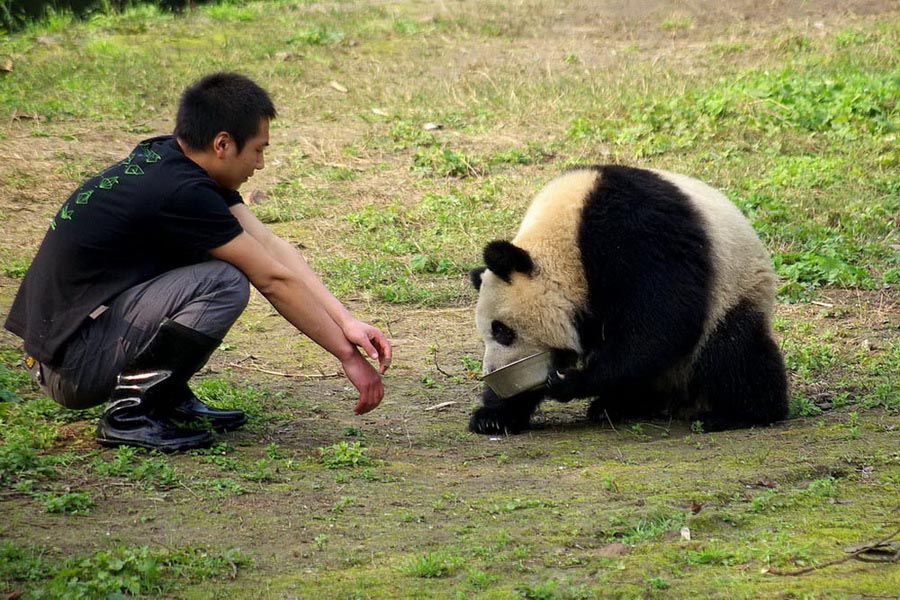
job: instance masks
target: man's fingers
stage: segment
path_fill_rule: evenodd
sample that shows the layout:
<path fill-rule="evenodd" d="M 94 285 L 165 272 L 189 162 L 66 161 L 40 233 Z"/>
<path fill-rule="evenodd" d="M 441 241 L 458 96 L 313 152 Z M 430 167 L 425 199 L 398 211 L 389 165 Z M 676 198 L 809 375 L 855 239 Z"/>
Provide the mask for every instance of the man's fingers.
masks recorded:
<path fill-rule="evenodd" d="M 364 414 L 371 411 L 375 408 L 380 404 L 380 400 L 365 399 L 361 398 L 356 404 L 354 408 L 354 413 L 358 415 Z"/>
<path fill-rule="evenodd" d="M 378 355 L 378 359 L 380 367 L 379 371 L 382 375 L 390 365 L 392 357 L 392 347 L 383 334 L 379 330 L 379 334 L 372 341 L 380 347 L 380 351 Z"/>
<path fill-rule="evenodd" d="M 358 415 L 366 413 L 372 410 L 378 406 L 383 398 L 384 394 L 384 389 L 380 382 L 360 392 L 360 398 L 354 408 L 354 413 Z"/>
<path fill-rule="evenodd" d="M 362 348 L 368 356 L 374 360 L 381 360 L 381 357 L 379 353 L 376 348 L 369 339 L 366 339 L 361 345 Z"/>

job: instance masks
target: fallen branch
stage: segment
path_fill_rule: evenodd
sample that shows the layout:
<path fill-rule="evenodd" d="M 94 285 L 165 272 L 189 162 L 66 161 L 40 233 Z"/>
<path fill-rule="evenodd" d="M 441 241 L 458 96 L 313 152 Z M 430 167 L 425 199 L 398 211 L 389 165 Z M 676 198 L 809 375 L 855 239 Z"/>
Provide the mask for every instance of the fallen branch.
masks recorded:
<path fill-rule="evenodd" d="M 315 379 L 335 378 L 343 376 L 340 372 L 330 373 L 323 373 L 316 375 L 302 374 L 283 372 L 267 369 L 251 365 L 244 365 L 237 363 L 226 363 L 226 366 L 236 368 L 250 370 L 272 375 L 288 378 Z"/>
<path fill-rule="evenodd" d="M 885 560 L 876 560 L 860 557 L 865 553 L 880 549 L 885 546 L 900 533 L 900 528 L 891 534 L 880 540 L 859 547 L 846 556 L 821 564 L 794 571 L 781 571 L 772 569 L 767 571 L 770 574 L 784 576 L 797 576 L 839 564 L 855 558 L 867 562 L 897 562 L 900 557 L 900 551 L 894 553 L 893 557 Z"/>

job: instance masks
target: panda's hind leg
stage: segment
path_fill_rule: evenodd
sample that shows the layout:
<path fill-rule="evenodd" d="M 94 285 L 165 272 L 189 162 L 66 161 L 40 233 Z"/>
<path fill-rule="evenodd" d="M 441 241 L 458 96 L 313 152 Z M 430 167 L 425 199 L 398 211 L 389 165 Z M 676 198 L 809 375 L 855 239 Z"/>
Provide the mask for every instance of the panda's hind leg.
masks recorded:
<path fill-rule="evenodd" d="M 788 386 L 783 360 L 777 345 L 771 335 L 764 315 L 747 302 L 743 302 L 730 310 L 708 340 L 695 366 L 691 392 L 702 408 L 693 418 L 701 422 L 705 431 L 728 429 L 772 423 L 788 416 Z"/>

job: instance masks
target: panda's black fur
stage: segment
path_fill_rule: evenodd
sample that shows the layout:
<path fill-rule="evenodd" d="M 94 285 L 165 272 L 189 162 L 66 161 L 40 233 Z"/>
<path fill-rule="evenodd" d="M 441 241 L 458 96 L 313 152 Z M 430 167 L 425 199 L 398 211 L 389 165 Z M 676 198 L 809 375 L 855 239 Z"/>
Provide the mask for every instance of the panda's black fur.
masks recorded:
<path fill-rule="evenodd" d="M 769 256 L 741 213 L 721 193 L 689 177 L 664 172 L 609 165 L 570 170 L 550 182 L 533 202 L 515 239 L 487 243 L 482 254 L 486 265 L 472 271 L 472 283 L 480 290 L 476 319 L 486 346 L 484 366 L 487 372 L 537 351 L 553 350 L 555 363 L 546 387 L 502 400 L 486 385 L 482 405 L 473 413 L 468 428 L 476 433 L 516 433 L 528 428 L 533 411 L 545 397 L 566 402 L 576 398 L 594 398 L 587 413 L 591 420 L 667 416 L 702 421 L 705 431 L 772 423 L 788 416 L 787 381 L 782 358 L 770 327 L 775 284 Z"/>

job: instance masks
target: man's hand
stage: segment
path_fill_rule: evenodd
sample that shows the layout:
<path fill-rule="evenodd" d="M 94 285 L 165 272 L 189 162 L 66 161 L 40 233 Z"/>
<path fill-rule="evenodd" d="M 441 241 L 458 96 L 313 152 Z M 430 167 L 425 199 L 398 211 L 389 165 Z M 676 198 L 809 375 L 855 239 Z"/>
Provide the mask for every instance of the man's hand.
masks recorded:
<path fill-rule="evenodd" d="M 378 328 L 358 320 L 354 319 L 341 327 L 347 340 L 359 347 L 371 358 L 379 362 L 379 373 L 383 374 L 391 364 L 392 347 L 383 333 Z"/>
<path fill-rule="evenodd" d="M 354 408 L 354 413 L 358 415 L 371 411 L 379 405 L 384 395 L 384 389 L 381 376 L 374 368 L 359 352 L 355 352 L 354 356 L 342 362 L 344 373 L 360 393 L 360 398 Z"/>

